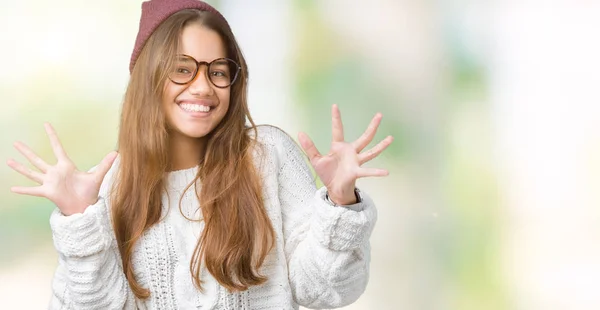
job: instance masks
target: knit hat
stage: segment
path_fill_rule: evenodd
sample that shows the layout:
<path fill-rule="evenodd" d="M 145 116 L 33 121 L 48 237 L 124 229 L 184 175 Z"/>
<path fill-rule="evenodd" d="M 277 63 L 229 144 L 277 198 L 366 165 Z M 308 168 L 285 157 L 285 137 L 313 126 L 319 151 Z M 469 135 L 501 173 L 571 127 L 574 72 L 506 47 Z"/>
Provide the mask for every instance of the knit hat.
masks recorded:
<path fill-rule="evenodd" d="M 130 61 L 129 69 L 130 73 L 132 72 L 136 61 L 147 40 L 160 24 L 170 16 L 179 11 L 186 9 L 196 9 L 202 11 L 206 11 L 214 14 L 220 18 L 229 26 L 223 15 L 218 11 L 207 3 L 197 0 L 150 0 L 142 3 L 142 12 L 140 20 L 139 29 Z"/>

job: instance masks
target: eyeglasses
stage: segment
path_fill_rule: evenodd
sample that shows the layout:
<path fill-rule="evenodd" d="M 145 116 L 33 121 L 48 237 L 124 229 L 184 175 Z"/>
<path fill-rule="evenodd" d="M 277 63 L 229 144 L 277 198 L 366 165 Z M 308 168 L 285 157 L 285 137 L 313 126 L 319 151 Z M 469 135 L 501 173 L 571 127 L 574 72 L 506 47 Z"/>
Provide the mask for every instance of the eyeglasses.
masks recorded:
<path fill-rule="evenodd" d="M 207 65 L 207 76 L 213 85 L 219 88 L 226 88 L 232 85 L 236 80 L 241 69 L 241 68 L 234 60 L 227 58 L 219 58 L 209 62 L 202 61 L 198 62 L 193 57 L 181 54 L 183 55 L 177 55 L 172 67 L 168 74 L 168 78 L 175 84 L 182 85 L 189 83 L 195 79 L 201 65 Z"/>

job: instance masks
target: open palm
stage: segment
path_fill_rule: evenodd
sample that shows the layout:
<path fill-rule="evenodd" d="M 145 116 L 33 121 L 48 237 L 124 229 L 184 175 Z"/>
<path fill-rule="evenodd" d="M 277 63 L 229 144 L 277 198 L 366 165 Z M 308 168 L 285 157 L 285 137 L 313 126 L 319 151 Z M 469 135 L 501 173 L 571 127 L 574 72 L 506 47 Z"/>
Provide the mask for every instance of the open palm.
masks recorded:
<path fill-rule="evenodd" d="M 57 161 L 56 165 L 49 165 L 24 144 L 20 142 L 15 142 L 14 147 L 28 159 L 31 164 L 40 171 L 35 171 L 28 168 L 12 159 L 7 161 L 8 166 L 40 185 L 32 187 L 12 187 L 10 191 L 21 194 L 47 198 L 55 204 L 65 216 L 77 213 L 81 213 L 90 205 L 94 204 L 97 200 L 100 187 L 103 179 L 117 156 L 117 152 L 112 152 L 107 155 L 93 172 L 79 171 L 64 151 L 56 133 L 50 124 L 44 125 Z"/>
<path fill-rule="evenodd" d="M 310 138 L 304 133 L 299 133 L 299 140 L 302 147 L 308 156 L 315 171 L 323 183 L 327 188 L 329 196 L 335 203 L 343 205 L 347 204 L 351 204 L 355 202 L 354 190 L 356 180 L 361 177 L 378 176 L 387 176 L 389 171 L 382 169 L 360 167 L 365 163 L 376 157 L 392 143 L 393 137 L 389 136 L 367 151 L 362 152 L 365 147 L 373 140 L 382 117 L 379 113 L 374 116 L 367 129 L 358 139 L 351 143 L 344 141 L 343 127 L 340 112 L 337 105 L 332 105 L 332 140 L 330 150 L 327 155 L 323 155 L 319 152 Z"/>

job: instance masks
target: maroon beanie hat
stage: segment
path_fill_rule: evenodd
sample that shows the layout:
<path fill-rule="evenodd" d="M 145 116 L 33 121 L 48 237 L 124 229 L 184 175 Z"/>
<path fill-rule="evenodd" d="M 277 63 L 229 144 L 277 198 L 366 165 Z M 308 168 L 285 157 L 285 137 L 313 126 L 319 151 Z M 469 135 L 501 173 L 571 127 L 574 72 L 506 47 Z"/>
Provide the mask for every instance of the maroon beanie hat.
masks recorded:
<path fill-rule="evenodd" d="M 195 9 L 212 13 L 219 17 L 229 26 L 223 15 L 218 11 L 207 3 L 197 0 L 150 0 L 142 3 L 142 12 L 139 27 L 139 29 L 130 61 L 129 70 L 131 74 L 136 61 L 147 40 L 159 25 L 170 16 L 179 11 L 186 9 Z"/>

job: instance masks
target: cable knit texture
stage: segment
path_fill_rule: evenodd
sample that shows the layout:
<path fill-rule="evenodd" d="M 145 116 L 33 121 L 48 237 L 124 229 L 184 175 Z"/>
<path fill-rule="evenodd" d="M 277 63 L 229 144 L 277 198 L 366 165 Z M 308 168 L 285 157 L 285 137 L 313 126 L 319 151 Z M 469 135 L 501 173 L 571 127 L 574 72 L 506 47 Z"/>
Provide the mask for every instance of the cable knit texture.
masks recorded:
<path fill-rule="evenodd" d="M 199 183 L 184 193 L 185 188 L 195 177 L 198 167 L 171 172 L 165 175 L 166 187 L 162 197 L 164 219 L 146 231 L 136 245 L 132 257 L 135 276 L 139 283 L 150 290 L 151 296 L 145 300 L 138 300 L 132 293 L 124 276 L 110 217 L 110 202 L 107 198 L 113 175 L 120 163 L 118 158 L 105 178 L 100 190 L 100 200 L 81 214 L 63 216 L 58 209 L 53 212 L 50 220 L 55 246 L 59 254 L 59 263 L 53 281 L 50 309 L 223 309 L 227 310 L 272 309 L 298 309 L 299 305 L 316 309 L 340 307 L 352 303 L 362 294 L 368 281 L 370 255 L 369 238 L 377 217 L 375 206 L 369 197 L 362 191 L 363 201 L 347 208 L 330 206 L 325 199 L 326 188 L 317 189 L 310 169 L 301 150 L 287 134 L 272 126 L 259 126 L 258 133 L 259 146 L 254 150 L 254 161 L 263 182 L 264 204 L 276 234 L 276 243 L 259 271 L 269 279 L 264 285 L 250 287 L 247 291 L 232 293 L 220 285 L 206 269 L 202 270 L 201 276 L 205 290 L 201 292 L 194 287 L 189 267 L 194 248 L 203 229 L 199 204 L 193 189 L 202 190 Z"/>

